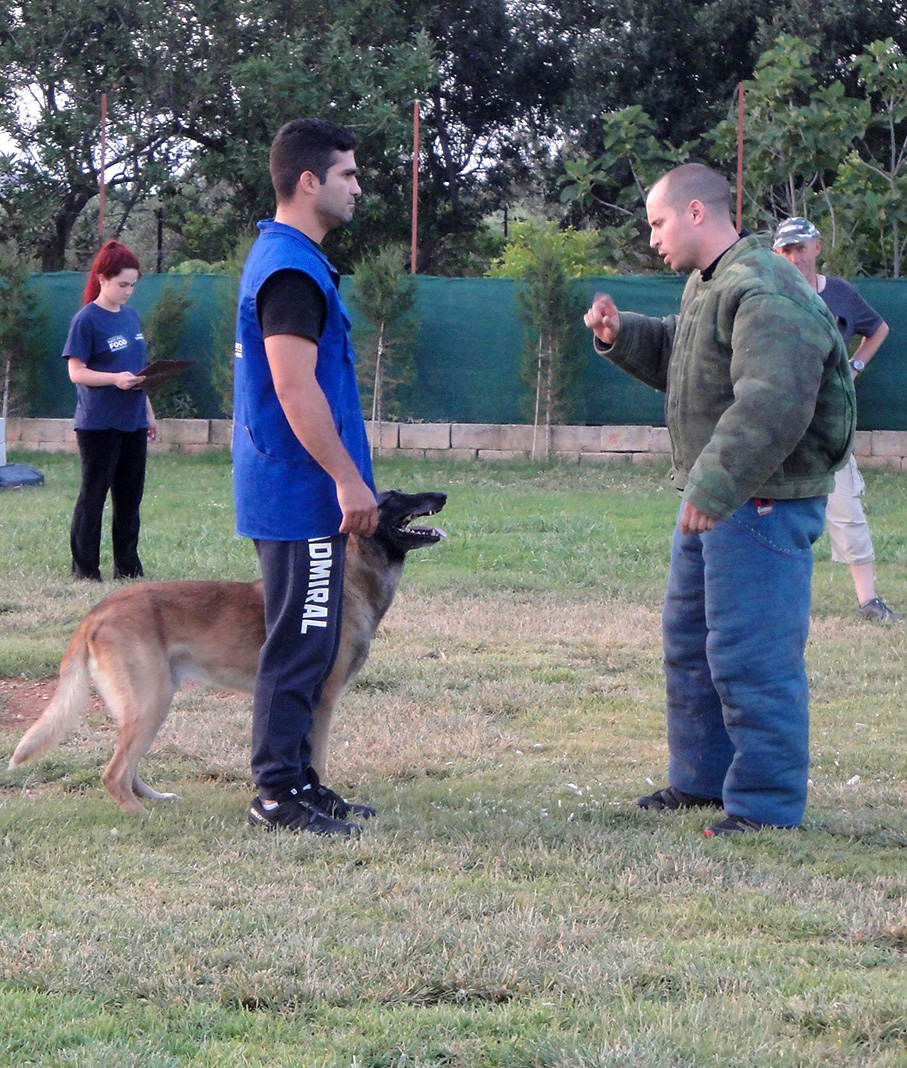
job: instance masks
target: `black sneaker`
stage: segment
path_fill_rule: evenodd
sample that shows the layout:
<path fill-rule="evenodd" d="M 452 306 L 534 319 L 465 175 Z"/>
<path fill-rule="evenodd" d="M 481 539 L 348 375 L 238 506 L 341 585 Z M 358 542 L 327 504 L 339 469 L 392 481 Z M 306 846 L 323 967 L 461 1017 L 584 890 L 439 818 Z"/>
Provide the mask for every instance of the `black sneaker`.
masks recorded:
<path fill-rule="evenodd" d="M 708 828 L 703 832 L 705 837 L 729 837 L 759 831 L 770 825 L 740 816 L 731 815 L 717 825 Z"/>
<path fill-rule="evenodd" d="M 876 597 L 861 605 L 859 611 L 861 619 L 892 624 L 904 623 L 904 618 L 889 608 L 880 597 Z"/>
<path fill-rule="evenodd" d="M 722 799 L 707 798 L 685 793 L 671 785 L 652 794 L 635 799 L 636 803 L 640 808 L 658 810 L 675 810 L 696 807 L 721 808 L 723 804 Z"/>
<path fill-rule="evenodd" d="M 358 824 L 333 818 L 315 805 L 302 799 L 300 790 L 293 788 L 277 795 L 275 799 L 278 803 L 275 808 L 265 809 L 259 796 L 254 799 L 248 813 L 248 823 L 254 827 L 262 826 L 268 831 L 280 828 L 296 833 L 306 831 L 321 835 L 358 836 L 361 830 Z"/>
<path fill-rule="evenodd" d="M 302 787 L 302 797 L 306 801 L 331 817 L 338 820 L 347 820 L 352 815 L 366 820 L 377 815 L 376 809 L 370 806 L 347 801 L 340 795 L 322 784 L 314 768 L 309 767 L 306 772 L 308 779 L 307 783 Z"/>

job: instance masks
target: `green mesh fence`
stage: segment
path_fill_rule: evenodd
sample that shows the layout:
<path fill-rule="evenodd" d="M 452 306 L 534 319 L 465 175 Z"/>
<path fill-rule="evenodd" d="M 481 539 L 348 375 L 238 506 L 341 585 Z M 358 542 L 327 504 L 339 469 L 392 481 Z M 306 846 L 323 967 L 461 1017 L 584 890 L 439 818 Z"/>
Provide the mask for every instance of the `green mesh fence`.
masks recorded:
<path fill-rule="evenodd" d="M 520 284 L 511 280 L 418 277 L 416 309 L 420 325 L 414 381 L 401 396 L 402 414 L 408 420 L 431 422 L 525 423 L 518 370 L 525 329 L 517 314 L 516 292 Z M 221 276 L 144 275 L 131 301 L 144 321 L 165 285 L 185 286 L 192 303 L 178 356 L 196 361 L 180 383 L 200 418 L 215 418 L 227 415 L 211 379 L 215 345 L 224 345 L 221 319 L 231 294 L 231 282 Z M 907 430 L 907 317 L 907 280 L 860 280 L 857 287 L 892 327 L 887 342 L 857 385 L 860 429 Z M 584 339 L 580 342 L 588 355 L 567 422 L 580 425 L 663 425 L 663 397 L 598 358 Z M 34 276 L 33 283 L 43 302 L 49 323 L 47 352 L 35 355 L 46 367 L 42 388 L 30 415 L 46 417 L 68 417 L 74 409 L 74 393 L 61 354 L 70 319 L 80 305 L 84 274 L 63 272 Z M 620 308 L 660 316 L 676 312 L 685 280 L 679 277 L 610 277 L 576 282 L 587 301 L 600 289 L 611 293 Z M 353 280 L 344 278 L 343 291 L 348 304 Z"/>

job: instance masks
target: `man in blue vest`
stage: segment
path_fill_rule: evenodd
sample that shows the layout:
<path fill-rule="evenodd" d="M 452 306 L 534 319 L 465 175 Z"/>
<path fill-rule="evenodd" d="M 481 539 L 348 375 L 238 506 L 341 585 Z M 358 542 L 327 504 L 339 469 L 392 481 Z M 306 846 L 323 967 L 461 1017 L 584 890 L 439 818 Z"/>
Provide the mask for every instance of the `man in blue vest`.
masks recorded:
<path fill-rule="evenodd" d="M 340 635 L 344 560 L 347 534 L 372 535 L 377 527 L 377 503 L 349 333 L 350 321 L 339 295 L 339 276 L 319 247 L 327 232 L 352 220 L 359 190 L 353 133 L 323 120 L 301 119 L 285 123 L 271 145 L 269 164 L 277 202 L 275 218 L 258 223 L 260 234 L 247 259 L 240 284 L 235 356 L 233 461 L 237 533 L 253 539 L 260 561 L 264 587 L 266 639 L 259 660 L 253 710 L 252 773 L 259 792 L 248 811 L 250 825 L 329 835 L 352 835 L 360 829 L 349 817 L 374 815 L 374 809 L 349 803 L 320 783 L 311 763 L 309 736 L 322 687 L 333 666 Z"/>

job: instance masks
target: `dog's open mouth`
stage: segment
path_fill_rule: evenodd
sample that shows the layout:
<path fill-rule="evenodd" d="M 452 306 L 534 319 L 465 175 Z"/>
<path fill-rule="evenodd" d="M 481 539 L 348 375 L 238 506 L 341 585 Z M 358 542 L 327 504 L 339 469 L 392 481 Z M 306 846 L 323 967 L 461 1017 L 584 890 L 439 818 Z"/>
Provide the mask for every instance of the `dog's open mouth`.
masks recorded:
<path fill-rule="evenodd" d="M 396 533 L 412 538 L 433 542 L 446 538 L 446 534 L 444 530 L 438 527 L 428 527 L 420 525 L 412 525 L 414 520 L 437 514 L 435 510 L 402 517 L 395 525 Z"/>

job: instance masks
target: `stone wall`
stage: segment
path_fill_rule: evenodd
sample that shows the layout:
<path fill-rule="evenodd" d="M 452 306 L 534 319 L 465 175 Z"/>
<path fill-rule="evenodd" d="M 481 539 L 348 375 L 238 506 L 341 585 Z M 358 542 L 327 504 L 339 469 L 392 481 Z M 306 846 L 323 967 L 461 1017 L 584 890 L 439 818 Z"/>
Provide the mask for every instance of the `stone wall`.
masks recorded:
<path fill-rule="evenodd" d="M 158 441 L 151 447 L 159 451 L 195 453 L 212 448 L 230 448 L 232 422 L 228 420 L 184 419 L 163 419 L 158 422 Z M 31 419 L 9 418 L 6 423 L 6 444 L 9 451 L 21 450 L 76 453 L 78 449 L 75 431 L 72 426 L 72 419 L 35 418 Z"/>
<path fill-rule="evenodd" d="M 379 455 L 399 454 L 431 459 L 496 460 L 522 459 L 545 456 L 544 431 L 520 424 L 430 423 L 383 423 L 376 430 Z M 669 461 L 670 447 L 665 427 L 631 426 L 558 426 L 551 429 L 551 454 L 562 460 L 576 463 Z M 167 419 L 159 421 L 159 440 L 152 448 L 159 451 L 191 453 L 229 447 L 232 425 L 230 420 Z M 6 449 L 54 452 L 77 452 L 77 445 L 71 419 L 10 419 L 6 421 Z M 855 453 L 861 466 L 907 470 L 907 431 L 857 431 Z"/>

